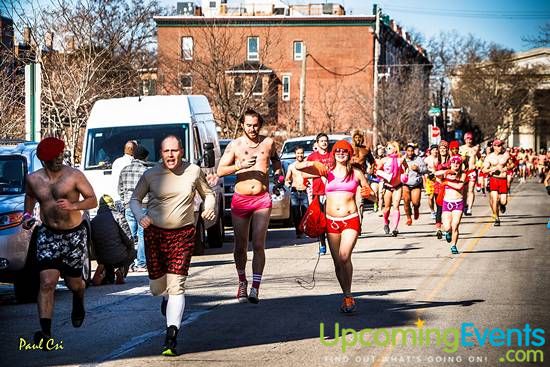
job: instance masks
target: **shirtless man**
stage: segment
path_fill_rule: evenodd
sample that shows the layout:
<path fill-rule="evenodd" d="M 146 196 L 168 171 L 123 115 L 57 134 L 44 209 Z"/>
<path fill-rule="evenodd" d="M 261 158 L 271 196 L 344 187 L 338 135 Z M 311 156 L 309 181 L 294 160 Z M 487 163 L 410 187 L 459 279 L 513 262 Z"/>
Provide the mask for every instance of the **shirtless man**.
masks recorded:
<path fill-rule="evenodd" d="M 307 179 L 303 173 L 295 168 L 296 164 L 305 161 L 304 148 L 298 145 L 295 149 L 296 162 L 289 164 L 285 178 L 285 184 L 290 188 L 291 194 L 291 202 L 292 218 L 294 222 L 297 238 L 302 238 L 302 233 L 299 228 L 299 225 L 309 205 L 307 190 Z"/>
<path fill-rule="evenodd" d="M 493 145 L 494 152 L 490 153 L 486 158 L 482 170 L 490 176 L 489 182 L 490 198 L 490 203 L 493 214 L 494 224 L 496 226 L 500 226 L 499 210 L 504 214 L 506 210 L 508 187 L 506 175 L 506 164 L 509 158 L 509 154 L 504 151 L 503 142 L 497 139 L 493 141 L 492 147 Z"/>
<path fill-rule="evenodd" d="M 51 326 L 54 304 L 54 292 L 60 276 L 64 277 L 66 285 L 73 293 L 71 320 L 74 327 L 81 327 L 85 317 L 84 298 L 85 283 L 82 277 L 83 256 L 87 242 L 87 230 L 82 218 L 82 210 L 91 209 L 97 207 L 97 199 L 91 186 L 81 171 L 63 164 L 64 141 L 49 136 L 39 143 L 37 149 L 37 157 L 41 160 L 44 167 L 28 176 L 26 180 L 25 213 L 23 219 L 23 229 L 30 229 L 35 221 L 32 214 L 37 201 L 40 206 L 40 217 L 42 224 L 37 230 L 37 265 L 40 271 L 40 288 L 38 298 L 38 308 L 41 330 L 34 334 L 34 343 L 45 345 L 51 338 Z"/>
<path fill-rule="evenodd" d="M 352 131 L 353 147 L 353 155 L 351 159 L 351 165 L 356 168 L 360 170 L 365 174 L 367 169 L 367 162 L 371 165 L 375 163 L 374 157 L 371 152 L 371 150 L 364 145 L 364 136 L 362 132 L 358 129 Z M 361 224 L 363 219 L 363 212 L 364 206 L 363 199 L 361 195 L 361 187 L 359 187 L 357 191 L 356 198 L 356 204 L 360 215 L 359 217 Z"/>
<path fill-rule="evenodd" d="M 471 132 L 467 132 L 464 136 L 465 144 L 460 146 L 459 153 L 463 159 L 466 170 L 467 188 L 465 192 L 466 199 L 465 202 L 467 208 L 465 214 L 467 216 L 471 216 L 475 197 L 475 190 L 478 173 L 476 167 L 477 160 L 479 156 L 479 146 L 473 144 L 473 135 Z"/>
<path fill-rule="evenodd" d="M 237 177 L 231 205 L 232 219 L 235 241 L 234 258 L 239 279 L 237 298 L 240 303 L 248 301 L 255 303 L 259 302 L 258 294 L 262 275 L 265 264 L 265 244 L 272 206 L 271 196 L 269 192 L 269 180 L 268 175 L 269 161 L 271 161 L 277 182 L 282 183 L 284 179 L 281 175 L 281 163 L 277 153 L 274 141 L 270 138 L 259 134 L 264 121 L 261 115 L 250 109 L 245 112 L 242 124 L 244 134 L 230 143 L 227 147 L 219 163 L 217 173 L 219 177 L 237 173 Z M 248 235 L 251 221 L 253 222 L 252 233 L 253 259 L 252 263 L 253 273 L 253 282 L 250 291 L 247 297 L 247 288 L 248 284 L 245 271 L 247 259 Z"/>

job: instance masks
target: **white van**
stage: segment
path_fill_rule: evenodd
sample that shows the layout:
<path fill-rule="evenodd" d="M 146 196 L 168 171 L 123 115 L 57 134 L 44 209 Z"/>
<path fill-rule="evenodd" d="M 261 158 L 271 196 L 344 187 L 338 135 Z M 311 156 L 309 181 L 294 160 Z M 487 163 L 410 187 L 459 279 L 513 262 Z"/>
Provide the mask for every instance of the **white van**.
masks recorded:
<path fill-rule="evenodd" d="M 123 148 L 126 141 L 135 140 L 149 151 L 148 161 L 153 163 L 160 160 L 160 143 L 168 135 L 176 135 L 182 139 L 185 159 L 201 166 L 208 176 L 214 175 L 221 155 L 217 132 L 211 108 L 206 97 L 198 95 L 174 95 L 172 96 L 150 96 L 109 99 L 97 101 L 92 108 L 86 129 L 80 168 L 91 183 L 98 198 L 105 193 L 114 196 L 117 185 L 111 177 L 112 162 L 123 155 Z M 206 230 L 206 236 L 203 222 L 199 215 L 202 206 L 197 205 L 197 241 L 195 253 L 201 255 L 207 241 L 208 247 L 222 247 L 224 232 L 223 214 L 224 208 L 223 179 L 219 179 L 213 185 L 217 203 L 217 215 L 215 224 Z"/>

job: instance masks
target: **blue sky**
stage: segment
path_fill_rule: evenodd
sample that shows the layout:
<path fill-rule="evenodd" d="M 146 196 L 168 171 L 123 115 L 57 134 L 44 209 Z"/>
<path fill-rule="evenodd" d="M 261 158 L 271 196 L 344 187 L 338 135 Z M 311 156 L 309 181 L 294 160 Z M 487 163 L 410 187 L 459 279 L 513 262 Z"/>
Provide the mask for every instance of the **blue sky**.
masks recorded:
<path fill-rule="evenodd" d="M 422 33 L 428 39 L 442 31 L 449 31 L 454 29 L 463 34 L 471 33 L 482 40 L 494 42 L 517 51 L 521 51 L 532 48 L 521 40 L 522 36 L 531 36 L 537 34 L 541 25 L 550 21 L 550 0 L 476 0 L 447 1 L 427 0 L 420 1 L 392 0 L 370 1 L 348 0 L 342 2 L 347 10 L 351 10 L 353 14 L 372 14 L 372 3 L 378 3 L 382 8 L 383 12 L 387 14 L 401 25 L 407 28 L 413 28 Z"/>
<path fill-rule="evenodd" d="M 373 2 L 379 4 L 384 12 L 407 29 L 412 28 L 421 33 L 428 39 L 442 31 L 450 31 L 454 29 L 464 35 L 471 33 L 482 40 L 494 42 L 517 51 L 521 51 L 531 48 L 521 40 L 522 36 L 537 35 L 540 26 L 550 19 L 550 0 L 421 0 L 379 0 L 375 1 L 357 0 L 284 0 L 283 2 L 294 4 L 331 2 L 343 4 L 349 14 L 372 14 L 372 8 Z M 163 4 L 176 6 L 177 0 L 160 0 Z M 252 0 L 229 0 L 229 3 L 236 4 L 243 2 L 248 2 Z M 259 3 L 267 0 L 258 0 Z"/>

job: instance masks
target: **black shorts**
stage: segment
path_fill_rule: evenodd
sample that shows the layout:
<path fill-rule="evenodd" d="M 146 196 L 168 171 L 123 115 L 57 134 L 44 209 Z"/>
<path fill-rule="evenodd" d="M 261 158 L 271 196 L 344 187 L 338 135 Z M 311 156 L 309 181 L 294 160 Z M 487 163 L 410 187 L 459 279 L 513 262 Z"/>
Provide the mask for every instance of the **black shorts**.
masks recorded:
<path fill-rule="evenodd" d="M 57 230 L 41 225 L 38 229 L 36 244 L 37 244 L 37 262 L 39 271 L 51 269 L 59 270 L 62 276 L 75 277 L 80 277 L 82 274 L 84 251 L 87 244 L 87 230 L 83 221 L 81 224 L 74 228 L 67 230 Z"/>

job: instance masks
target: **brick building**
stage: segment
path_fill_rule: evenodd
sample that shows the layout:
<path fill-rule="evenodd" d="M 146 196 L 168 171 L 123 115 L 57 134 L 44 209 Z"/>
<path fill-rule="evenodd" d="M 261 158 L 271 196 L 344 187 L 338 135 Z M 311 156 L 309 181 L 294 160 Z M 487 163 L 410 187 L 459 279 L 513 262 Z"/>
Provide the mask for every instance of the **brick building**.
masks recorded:
<path fill-rule="evenodd" d="M 380 73 L 389 74 L 388 66 L 408 64 L 430 64 L 420 47 L 412 44 L 407 33 L 375 8 L 374 15 L 345 15 L 344 7 L 334 4 L 315 4 L 278 8 L 275 3 L 269 16 L 263 8 L 258 13 L 250 7 L 230 10 L 222 0 L 216 16 L 202 16 L 200 9 L 195 9 L 192 15 L 182 15 L 155 17 L 158 34 L 158 71 L 157 92 L 161 94 L 196 93 L 205 94 L 210 98 L 221 125 L 238 118 L 243 109 L 242 101 L 257 108 L 265 115 L 274 133 L 283 137 L 301 134 L 313 134 L 320 131 L 340 132 L 359 127 L 369 132 L 373 131 L 373 107 Z M 305 75 L 303 116 L 300 112 L 301 75 Z M 426 67 L 426 81 L 429 72 Z"/>

